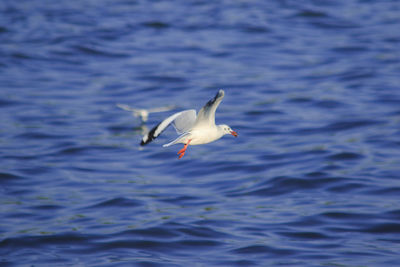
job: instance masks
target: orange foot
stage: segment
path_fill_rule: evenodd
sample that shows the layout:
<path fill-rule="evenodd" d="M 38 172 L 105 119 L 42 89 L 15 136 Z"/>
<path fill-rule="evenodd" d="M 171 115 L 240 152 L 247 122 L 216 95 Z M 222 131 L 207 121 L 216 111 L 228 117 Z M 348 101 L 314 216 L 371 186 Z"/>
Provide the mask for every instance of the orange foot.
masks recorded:
<path fill-rule="evenodd" d="M 188 146 L 191 141 L 191 139 L 188 140 L 188 141 L 181 150 L 179 150 L 177 154 L 179 154 L 179 159 L 181 159 L 184 155 Z"/>
<path fill-rule="evenodd" d="M 181 152 L 183 153 L 179 154 L 179 159 L 180 159 L 184 156 L 185 152 Z"/>

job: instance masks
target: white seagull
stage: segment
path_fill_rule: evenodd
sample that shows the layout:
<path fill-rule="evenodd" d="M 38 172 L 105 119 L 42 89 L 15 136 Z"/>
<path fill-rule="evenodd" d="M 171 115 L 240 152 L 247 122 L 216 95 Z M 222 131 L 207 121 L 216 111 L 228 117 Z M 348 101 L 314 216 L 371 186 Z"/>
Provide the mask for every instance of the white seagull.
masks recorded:
<path fill-rule="evenodd" d="M 154 127 L 151 131 L 144 135 L 140 144 L 141 146 L 148 144 L 157 137 L 171 124 L 172 124 L 179 135 L 179 137 L 172 142 L 162 145 L 165 147 L 179 143 L 183 143 L 184 147 L 178 152 L 179 156 L 179 159 L 183 157 L 189 144 L 194 145 L 206 144 L 217 140 L 227 134 L 231 134 L 236 137 L 239 135 L 226 124 L 216 125 L 215 122 L 215 113 L 217 108 L 224 96 L 224 90 L 220 90 L 213 99 L 207 102 L 205 106 L 200 111 L 196 117 L 196 110 L 192 109 L 176 113 L 170 116 Z"/>
<path fill-rule="evenodd" d="M 116 104 L 116 106 L 122 109 L 127 111 L 131 111 L 133 116 L 136 117 L 140 117 L 143 124 L 144 123 L 147 121 L 147 120 L 150 113 L 163 112 L 171 110 L 175 108 L 175 106 L 168 106 L 150 109 L 145 109 L 133 108 L 127 105 L 123 104 Z"/>

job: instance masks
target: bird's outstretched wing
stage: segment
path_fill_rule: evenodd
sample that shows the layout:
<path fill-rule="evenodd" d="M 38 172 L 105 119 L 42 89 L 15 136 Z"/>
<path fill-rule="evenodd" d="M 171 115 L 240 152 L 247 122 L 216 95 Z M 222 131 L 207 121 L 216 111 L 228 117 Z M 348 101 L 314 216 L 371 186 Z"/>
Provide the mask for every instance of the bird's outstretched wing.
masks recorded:
<path fill-rule="evenodd" d="M 206 103 L 199 112 L 195 124 L 195 128 L 196 126 L 207 125 L 215 125 L 215 113 L 217 108 L 222 100 L 224 96 L 224 92 L 223 90 L 219 90 L 215 97 L 211 100 Z"/>
<path fill-rule="evenodd" d="M 122 109 L 127 111 L 131 111 L 134 117 L 140 117 L 142 121 L 142 122 L 146 122 L 150 113 L 163 112 L 171 110 L 177 107 L 172 105 L 168 106 L 160 107 L 149 109 L 144 109 L 134 108 L 129 106 L 125 104 L 121 104 L 117 103 L 116 106 Z"/>
<path fill-rule="evenodd" d="M 181 134 L 186 132 L 192 128 L 196 119 L 196 110 L 184 110 L 186 111 L 179 112 L 172 115 L 167 118 L 153 128 L 145 135 L 143 137 L 140 145 L 145 145 L 149 143 L 156 138 L 172 123 L 178 134 Z"/>
<path fill-rule="evenodd" d="M 163 147 L 167 147 L 175 144 L 180 142 L 180 141 L 184 139 L 182 138 L 187 138 L 185 137 L 191 134 L 187 132 L 185 133 L 184 133 L 177 138 L 171 142 L 163 145 Z"/>
<path fill-rule="evenodd" d="M 173 120 L 173 125 L 176 131 L 179 135 L 189 131 L 193 126 L 196 120 L 196 110 L 192 109 L 190 110 L 188 110 L 181 112 L 181 114 Z"/>
<path fill-rule="evenodd" d="M 151 113 L 162 112 L 169 111 L 176 108 L 176 106 L 174 105 L 170 105 L 168 106 L 160 107 L 149 109 L 148 112 Z"/>

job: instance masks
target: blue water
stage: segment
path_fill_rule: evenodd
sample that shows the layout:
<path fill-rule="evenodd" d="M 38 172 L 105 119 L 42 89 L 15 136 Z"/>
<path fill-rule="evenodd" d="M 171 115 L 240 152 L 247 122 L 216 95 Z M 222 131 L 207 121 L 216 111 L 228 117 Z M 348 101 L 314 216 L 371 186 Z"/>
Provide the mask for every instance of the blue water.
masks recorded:
<path fill-rule="evenodd" d="M 0 266 L 397 266 L 400 259 L 400 2 L 373 0 L 197 1 L 85 0 L 59 1 L 5 0 L 0 2 Z M 139 145 L 143 130 L 179 110 L 202 107 L 221 88 L 227 93 L 217 112 L 217 123 L 226 123 L 239 133 L 239 137 L 226 136 L 219 141 L 202 146 L 191 146 L 181 161 L 176 153 L 182 146 L 161 147 L 176 137 L 174 130 L 170 129 L 152 143 L 140 150 Z M 145 126 L 129 113 L 116 107 L 117 103 L 143 108 L 177 105 L 174 111 L 151 114 Z"/>

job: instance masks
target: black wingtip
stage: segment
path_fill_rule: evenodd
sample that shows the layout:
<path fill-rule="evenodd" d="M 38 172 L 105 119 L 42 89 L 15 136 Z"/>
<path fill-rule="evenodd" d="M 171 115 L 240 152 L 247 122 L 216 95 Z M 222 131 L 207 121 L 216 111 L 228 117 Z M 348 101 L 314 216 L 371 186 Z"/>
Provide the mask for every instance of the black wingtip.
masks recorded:
<path fill-rule="evenodd" d="M 143 146 L 151 142 L 154 138 L 155 137 L 153 137 L 151 132 L 150 132 L 144 136 L 140 143 L 140 146 Z"/>
<path fill-rule="evenodd" d="M 156 137 L 155 132 L 161 123 L 160 123 L 153 128 L 145 135 L 140 143 L 141 146 L 143 146 L 149 143 L 156 138 L 159 134 Z"/>
<path fill-rule="evenodd" d="M 149 143 L 153 140 L 155 139 L 150 136 L 146 135 L 147 138 L 145 140 L 143 139 L 141 140 L 140 145 L 141 146 L 147 145 Z"/>
<path fill-rule="evenodd" d="M 209 107 L 214 104 L 215 101 L 219 98 L 224 96 L 224 92 L 221 88 L 217 93 L 214 98 L 208 101 L 205 106 Z"/>

